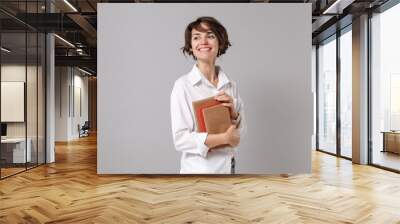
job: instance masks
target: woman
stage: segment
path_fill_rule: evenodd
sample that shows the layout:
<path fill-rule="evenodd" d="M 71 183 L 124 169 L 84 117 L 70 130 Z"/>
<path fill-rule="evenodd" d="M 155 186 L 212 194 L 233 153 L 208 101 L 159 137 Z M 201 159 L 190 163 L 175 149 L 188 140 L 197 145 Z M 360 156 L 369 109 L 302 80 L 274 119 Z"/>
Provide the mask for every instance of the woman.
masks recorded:
<path fill-rule="evenodd" d="M 173 138 L 176 150 L 182 152 L 180 174 L 193 173 L 218 173 L 223 174 L 234 173 L 234 157 L 236 148 L 239 144 L 244 125 L 243 103 L 238 93 L 236 83 L 229 79 L 225 73 L 215 63 L 217 58 L 224 54 L 231 44 L 230 44 L 226 30 L 217 20 L 211 17 L 201 17 L 188 25 L 185 31 L 185 45 L 182 49 L 184 54 L 191 55 L 196 62 L 191 71 L 185 75 L 176 80 L 171 94 L 171 114 Z M 193 101 L 200 100 L 212 96 L 230 109 L 232 124 L 225 133 L 217 134 L 200 133 L 196 132 L 197 128 L 194 112 L 192 106 Z M 220 147 L 224 145 L 229 145 L 229 147 Z"/>

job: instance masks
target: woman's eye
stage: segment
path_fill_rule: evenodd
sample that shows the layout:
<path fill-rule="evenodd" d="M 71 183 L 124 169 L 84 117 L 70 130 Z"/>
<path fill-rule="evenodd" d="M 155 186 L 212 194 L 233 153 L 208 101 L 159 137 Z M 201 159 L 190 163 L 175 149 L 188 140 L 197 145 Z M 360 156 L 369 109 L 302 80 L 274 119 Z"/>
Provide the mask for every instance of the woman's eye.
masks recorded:
<path fill-rule="evenodd" d="M 208 37 L 212 39 L 216 38 L 215 37 L 215 35 L 209 35 Z"/>

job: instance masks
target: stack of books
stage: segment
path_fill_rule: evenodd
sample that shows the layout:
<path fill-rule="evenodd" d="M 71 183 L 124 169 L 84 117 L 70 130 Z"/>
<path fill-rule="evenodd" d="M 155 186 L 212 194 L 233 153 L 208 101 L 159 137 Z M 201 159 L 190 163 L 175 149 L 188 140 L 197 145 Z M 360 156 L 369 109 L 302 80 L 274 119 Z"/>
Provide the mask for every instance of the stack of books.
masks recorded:
<path fill-rule="evenodd" d="M 210 134 L 217 134 L 225 132 L 229 128 L 231 124 L 231 118 L 230 112 L 228 107 L 222 106 L 222 102 L 215 100 L 214 97 L 210 97 L 201 100 L 192 102 L 198 128 L 196 132 L 206 132 Z"/>

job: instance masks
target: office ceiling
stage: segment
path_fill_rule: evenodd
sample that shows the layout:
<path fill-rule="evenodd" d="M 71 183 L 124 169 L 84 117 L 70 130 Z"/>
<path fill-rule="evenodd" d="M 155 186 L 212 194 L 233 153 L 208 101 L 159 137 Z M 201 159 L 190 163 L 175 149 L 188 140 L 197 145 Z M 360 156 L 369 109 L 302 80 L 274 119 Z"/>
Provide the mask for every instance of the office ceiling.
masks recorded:
<path fill-rule="evenodd" d="M 336 0 L 250 0 L 245 1 L 213 0 L 194 0 L 190 1 L 186 0 L 47 0 L 53 13 L 47 13 L 51 10 L 46 5 L 46 0 L 31 1 L 9 0 L 1 0 L 0 5 L 0 21 L 2 33 L 17 33 L 23 31 L 27 28 L 40 31 L 54 32 L 62 38 L 56 38 L 56 65 L 61 65 L 80 66 L 92 71 L 95 73 L 96 69 L 97 17 L 97 3 L 111 2 L 116 3 L 124 3 L 153 2 L 157 3 L 186 2 L 245 2 L 260 3 L 264 2 L 273 3 L 312 3 L 312 29 L 313 43 L 316 43 L 336 31 L 335 23 L 342 18 L 341 26 L 346 26 L 347 23 L 351 24 L 351 17 L 371 9 L 375 8 L 389 0 L 340 0 L 339 4 L 334 3 Z M 12 34 L 7 34 L 9 46 L 23 46 L 21 38 L 12 38 Z M 74 47 L 62 40 L 66 40 L 74 45 Z"/>

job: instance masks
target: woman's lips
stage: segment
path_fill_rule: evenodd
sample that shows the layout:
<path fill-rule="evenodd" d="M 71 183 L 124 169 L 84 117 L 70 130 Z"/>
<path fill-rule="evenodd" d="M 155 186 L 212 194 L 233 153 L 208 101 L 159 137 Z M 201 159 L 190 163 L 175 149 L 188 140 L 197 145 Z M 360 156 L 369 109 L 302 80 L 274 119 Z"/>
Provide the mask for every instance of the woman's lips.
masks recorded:
<path fill-rule="evenodd" d="M 198 48 L 198 51 L 204 52 L 207 51 L 211 51 L 211 48 L 207 47 L 201 47 L 203 48 Z"/>

